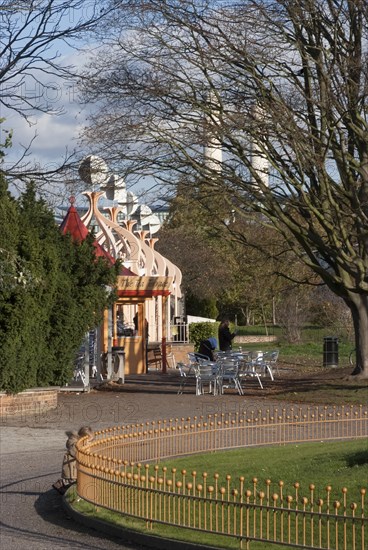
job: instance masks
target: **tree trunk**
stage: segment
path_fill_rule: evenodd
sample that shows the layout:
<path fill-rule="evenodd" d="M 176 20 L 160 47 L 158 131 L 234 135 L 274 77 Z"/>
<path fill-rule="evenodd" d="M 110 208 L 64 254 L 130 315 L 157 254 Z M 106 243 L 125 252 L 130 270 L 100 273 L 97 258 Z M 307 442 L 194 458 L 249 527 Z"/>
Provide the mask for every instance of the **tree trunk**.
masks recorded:
<path fill-rule="evenodd" d="M 355 338 L 356 361 L 354 370 L 353 370 L 352 375 L 357 375 L 362 378 L 368 378 L 368 296 L 360 294 L 354 294 L 349 296 L 349 299 L 345 300 L 351 311 L 354 326 Z"/>
<path fill-rule="evenodd" d="M 246 308 L 240 307 L 240 310 L 243 316 L 245 321 L 245 325 L 247 326 L 251 325 L 251 311 L 249 307 L 248 306 L 244 307 Z"/>
<path fill-rule="evenodd" d="M 266 318 L 264 308 L 262 304 L 261 306 L 262 316 L 265 329 L 266 336 L 268 336 L 268 330 Z"/>

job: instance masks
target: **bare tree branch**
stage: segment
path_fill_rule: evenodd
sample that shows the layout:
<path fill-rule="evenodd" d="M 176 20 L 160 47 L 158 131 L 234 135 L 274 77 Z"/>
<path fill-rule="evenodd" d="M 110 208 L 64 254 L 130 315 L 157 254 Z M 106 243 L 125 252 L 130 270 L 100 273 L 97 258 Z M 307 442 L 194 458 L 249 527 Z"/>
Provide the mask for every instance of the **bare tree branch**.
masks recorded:
<path fill-rule="evenodd" d="M 74 0 L 66 1 L 56 0 L 6 1 L 0 2 L 0 105 L 3 113 L 7 110 L 18 115 L 31 125 L 32 121 L 31 117 L 36 113 L 46 113 L 52 115 L 63 115 L 65 111 L 64 106 L 55 100 L 61 86 L 66 86 L 67 81 L 73 85 L 78 73 L 77 68 L 65 61 L 65 48 L 78 49 L 85 45 L 86 38 L 108 13 L 108 9 L 101 6 L 98 0 Z M 71 169 L 72 155 L 67 152 L 63 164 L 52 170 L 33 167 L 25 160 L 33 143 L 29 143 L 13 166 L 3 164 L 1 168 L 7 177 L 18 182 L 27 179 L 45 180 L 51 176 L 55 178 L 65 169 Z"/>
<path fill-rule="evenodd" d="M 308 0 L 301 2 L 289 0 L 200 1 L 192 0 L 122 0 L 111 4 L 117 9 L 108 25 L 99 31 L 105 43 L 99 55 L 95 53 L 81 83 L 86 102 L 95 102 L 99 108 L 84 136 L 128 174 L 139 172 L 153 175 L 167 186 L 185 178 L 188 186 L 205 186 L 233 201 L 239 211 L 254 211 L 265 217 L 284 237 L 295 254 L 323 280 L 349 307 L 355 320 L 358 370 L 368 371 L 368 62 L 368 12 L 365 0 Z"/>

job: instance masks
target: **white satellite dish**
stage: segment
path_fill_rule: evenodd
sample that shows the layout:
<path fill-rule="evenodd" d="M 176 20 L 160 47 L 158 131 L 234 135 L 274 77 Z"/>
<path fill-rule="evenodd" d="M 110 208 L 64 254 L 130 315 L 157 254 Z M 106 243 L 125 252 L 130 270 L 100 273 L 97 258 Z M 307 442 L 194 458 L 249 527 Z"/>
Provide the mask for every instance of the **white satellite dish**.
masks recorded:
<path fill-rule="evenodd" d="M 128 217 L 135 213 L 138 207 L 139 206 L 137 197 L 130 191 L 128 191 L 127 194 L 126 205 L 127 213 Z"/>
<path fill-rule="evenodd" d="M 141 205 L 140 210 L 140 220 L 142 229 L 148 229 L 151 234 L 156 233 L 159 229 L 161 225 L 160 221 L 156 214 L 153 214 L 151 208 L 146 205 Z"/>
<path fill-rule="evenodd" d="M 100 186 L 105 185 L 109 177 L 109 170 L 107 165 L 105 161 L 97 156 L 91 155 L 83 159 L 78 169 L 79 175 L 84 182 L 90 185 L 95 186 Z"/>
<path fill-rule="evenodd" d="M 113 201 L 117 201 L 119 204 L 126 205 L 127 201 L 127 196 L 126 187 L 124 179 L 120 177 L 115 174 L 112 174 L 104 185 L 101 186 L 101 190 L 105 192 L 107 199 Z"/>

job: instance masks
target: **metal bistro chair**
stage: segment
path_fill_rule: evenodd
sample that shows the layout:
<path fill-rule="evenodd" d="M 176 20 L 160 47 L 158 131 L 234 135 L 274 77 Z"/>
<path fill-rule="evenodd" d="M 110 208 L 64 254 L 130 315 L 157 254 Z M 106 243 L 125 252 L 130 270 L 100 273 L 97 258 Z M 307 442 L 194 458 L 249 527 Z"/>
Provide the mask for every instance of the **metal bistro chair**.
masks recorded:
<path fill-rule="evenodd" d="M 203 395 L 205 392 L 204 386 L 208 383 L 208 393 L 213 393 L 213 395 L 217 395 L 218 388 L 219 370 L 219 366 L 217 363 L 207 360 L 199 359 L 197 365 L 193 367 L 195 372 L 196 380 L 196 395 Z"/>
<path fill-rule="evenodd" d="M 215 396 L 217 389 L 218 367 L 217 363 L 210 361 L 208 356 L 195 352 L 189 352 L 188 355 L 189 363 L 193 370 L 196 380 L 196 395 L 200 395 L 204 393 L 204 384 L 208 382 L 209 388 L 209 393 L 212 393 L 212 389 Z"/>
<path fill-rule="evenodd" d="M 263 356 L 263 361 L 265 368 L 268 372 L 272 380 L 274 380 L 274 369 L 276 369 L 278 375 L 279 373 L 277 363 L 279 355 L 279 350 L 273 350 L 271 351 L 265 352 Z"/>
<path fill-rule="evenodd" d="M 227 358 L 231 358 L 232 356 L 232 351 L 231 350 L 227 351 L 215 351 L 217 360 L 219 360 Z"/>
<path fill-rule="evenodd" d="M 238 377 L 241 388 L 242 388 L 242 384 L 244 380 L 248 377 L 256 378 L 262 390 L 263 386 L 261 379 L 261 374 L 259 371 L 259 364 L 257 363 L 258 359 L 253 359 L 253 354 L 250 352 L 243 354 L 239 360 L 238 373 Z"/>
<path fill-rule="evenodd" d="M 225 358 L 220 360 L 220 367 L 218 381 L 219 391 L 222 395 L 224 392 L 224 388 L 230 388 L 232 387 L 236 389 L 240 395 L 243 395 L 243 392 L 239 378 L 239 370 L 238 359 L 233 359 Z"/>
<path fill-rule="evenodd" d="M 196 365 L 199 361 L 204 360 L 210 360 L 210 358 L 206 355 L 196 352 L 190 352 L 187 354 L 190 362 L 191 363 L 195 363 Z"/>
<path fill-rule="evenodd" d="M 83 353 L 78 353 L 78 354 L 74 362 L 74 367 L 73 380 L 77 382 L 78 382 L 79 378 L 82 383 L 84 387 L 85 385 L 86 387 L 86 382 L 85 369 L 84 371 L 85 365 L 85 354 Z"/>
<path fill-rule="evenodd" d="M 184 388 L 189 378 L 191 378 L 196 379 L 195 370 L 195 369 L 192 364 L 187 364 L 180 362 L 178 363 L 177 363 L 176 367 L 179 371 L 180 375 L 180 387 L 177 393 L 178 395 L 183 394 Z"/>
<path fill-rule="evenodd" d="M 271 352 L 256 351 L 252 353 L 252 362 L 254 369 L 258 371 L 260 375 L 264 375 L 268 374 L 273 382 L 274 378 L 271 366 Z"/>

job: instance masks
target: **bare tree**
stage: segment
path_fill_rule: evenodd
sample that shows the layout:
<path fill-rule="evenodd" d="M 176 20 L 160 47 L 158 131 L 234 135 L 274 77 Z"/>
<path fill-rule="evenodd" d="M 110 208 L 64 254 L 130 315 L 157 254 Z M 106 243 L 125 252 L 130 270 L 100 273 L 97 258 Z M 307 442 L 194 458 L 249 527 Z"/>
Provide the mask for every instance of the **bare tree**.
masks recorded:
<path fill-rule="evenodd" d="M 99 141 L 105 150 L 108 144 L 112 158 L 123 163 L 127 173 L 137 170 L 152 174 L 168 185 L 185 175 L 187 186 L 205 184 L 233 204 L 238 215 L 253 210 L 272 223 L 298 257 L 317 274 L 326 285 L 348 305 L 354 322 L 357 358 L 354 374 L 368 377 L 368 136 L 367 113 L 368 81 L 367 69 L 368 12 L 365 0 L 247 0 L 240 1 L 172 0 L 123 0 L 113 2 L 116 12 L 105 32 L 105 47 L 89 68 L 90 81 L 84 80 L 85 99 L 100 104 L 101 109 L 91 121 L 85 138 Z"/>
<path fill-rule="evenodd" d="M 63 114 L 63 105 L 55 100 L 61 86 L 72 86 L 77 74 L 75 67 L 65 62 L 60 50 L 64 47 L 78 48 L 86 37 L 107 14 L 108 10 L 101 9 L 101 3 L 96 0 L 1 0 L 0 6 L 0 104 L 2 115 L 6 116 L 6 110 L 16 113 L 30 124 L 31 116 L 38 112 L 59 115 Z M 17 160 L 12 165 L 2 164 L 2 171 L 9 178 L 28 179 L 48 181 L 58 176 L 71 162 L 74 156 L 66 150 L 64 162 L 48 170 L 38 166 L 32 166 L 28 160 L 31 143 L 27 143 L 21 151 Z"/>

